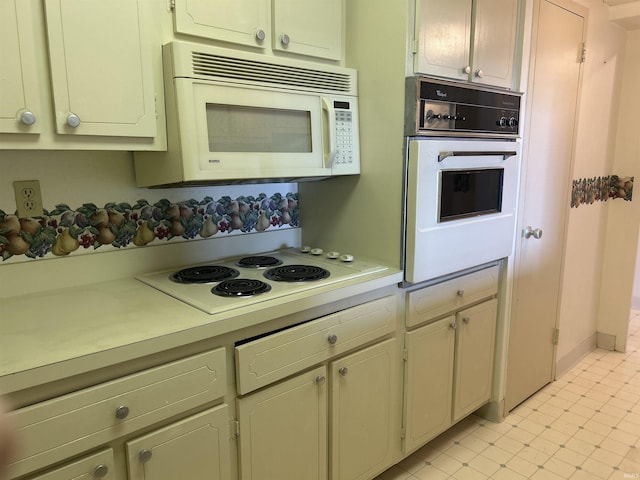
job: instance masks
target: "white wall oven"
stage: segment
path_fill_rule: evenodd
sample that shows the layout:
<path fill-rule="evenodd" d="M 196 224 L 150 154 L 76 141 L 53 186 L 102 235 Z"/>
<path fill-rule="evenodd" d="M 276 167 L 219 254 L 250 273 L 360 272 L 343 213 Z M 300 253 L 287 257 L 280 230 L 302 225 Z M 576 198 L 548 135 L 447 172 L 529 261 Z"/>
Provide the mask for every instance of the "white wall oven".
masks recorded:
<path fill-rule="evenodd" d="M 514 240 L 517 190 L 521 146 L 518 138 L 520 94 L 490 90 L 425 78 L 412 78 L 407 81 L 407 97 L 411 103 L 407 110 L 407 145 L 405 199 L 405 283 L 412 284 L 433 280 L 509 256 L 512 252 Z"/>

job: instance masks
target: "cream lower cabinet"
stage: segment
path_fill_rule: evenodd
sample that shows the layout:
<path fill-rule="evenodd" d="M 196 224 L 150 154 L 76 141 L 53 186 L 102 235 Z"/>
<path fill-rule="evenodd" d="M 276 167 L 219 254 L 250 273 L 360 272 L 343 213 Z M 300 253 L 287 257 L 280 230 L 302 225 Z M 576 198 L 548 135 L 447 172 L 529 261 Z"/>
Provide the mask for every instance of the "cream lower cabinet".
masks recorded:
<path fill-rule="evenodd" d="M 390 339 L 313 369 L 238 400 L 240 472 L 242 480 L 303 479 L 363 480 L 370 479 L 393 463 L 394 443 L 399 436 L 393 432 L 396 409 L 394 392 L 397 387 L 395 368 L 398 356 L 395 339 Z"/>
<path fill-rule="evenodd" d="M 491 299 L 425 326 L 406 334 L 405 405 L 405 436 L 404 449 L 407 453 L 424 444 L 490 400 L 492 391 L 497 313 L 497 299 Z"/>
<path fill-rule="evenodd" d="M 189 479 L 227 480 L 231 478 L 230 455 L 230 434 L 228 406 L 221 405 L 126 443 L 129 480 L 166 480 Z"/>

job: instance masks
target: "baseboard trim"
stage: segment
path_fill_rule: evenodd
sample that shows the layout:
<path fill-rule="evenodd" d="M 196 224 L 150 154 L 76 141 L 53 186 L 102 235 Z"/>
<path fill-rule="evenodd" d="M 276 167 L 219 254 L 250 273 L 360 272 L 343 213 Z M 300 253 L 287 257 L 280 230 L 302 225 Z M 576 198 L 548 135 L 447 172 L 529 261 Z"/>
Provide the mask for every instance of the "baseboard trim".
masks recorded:
<path fill-rule="evenodd" d="M 504 413 L 505 409 L 504 400 L 500 401 L 492 401 L 486 404 L 476 411 L 475 414 L 492 422 L 497 423 L 504 421 L 505 417 Z"/>
<path fill-rule="evenodd" d="M 614 335 L 604 333 L 600 332 L 596 332 L 597 340 L 596 344 L 598 348 L 601 348 L 610 351 L 614 351 L 616 344 L 616 336 Z"/>
<path fill-rule="evenodd" d="M 555 378 L 558 379 L 572 368 L 583 358 L 597 347 L 598 334 L 594 332 L 594 334 L 581 342 L 572 350 L 561 358 L 556 363 L 556 373 Z"/>

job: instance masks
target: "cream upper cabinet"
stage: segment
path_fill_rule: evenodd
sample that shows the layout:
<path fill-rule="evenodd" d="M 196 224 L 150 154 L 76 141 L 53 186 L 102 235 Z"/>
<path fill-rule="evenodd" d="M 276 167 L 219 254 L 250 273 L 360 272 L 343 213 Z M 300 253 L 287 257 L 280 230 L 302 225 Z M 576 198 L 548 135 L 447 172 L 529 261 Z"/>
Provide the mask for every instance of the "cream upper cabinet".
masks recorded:
<path fill-rule="evenodd" d="M 176 33 L 196 36 L 222 42 L 230 46 L 238 45 L 256 48 L 266 53 L 288 53 L 340 62 L 343 58 L 344 0 L 271 0 L 175 0 L 174 11 L 174 24 Z"/>
<path fill-rule="evenodd" d="M 506 88 L 513 88 L 514 63 L 517 47 L 519 0 L 418 0 L 416 4 L 416 20 L 414 70 L 416 74 L 427 74 Z"/>
<path fill-rule="evenodd" d="M 72 0 L 45 0 L 46 22 L 55 115 L 55 126 L 57 134 L 139 137 L 154 137 L 156 133 L 155 104 L 151 59 L 141 28 L 142 21 L 137 1 L 125 0 L 84 0 L 80 2 Z"/>
<path fill-rule="evenodd" d="M 249 46 L 263 49 L 269 44 L 268 35 L 270 35 L 269 20 L 270 0 L 175 0 L 174 13 L 174 23 L 176 33 L 181 33 L 218 40 L 229 43 Z"/>
<path fill-rule="evenodd" d="M 33 19 L 31 3 L 23 0 L 3 0 L 0 4 L 0 79 L 0 133 L 40 133 L 41 129 L 40 116 L 42 112 L 36 63 Z"/>

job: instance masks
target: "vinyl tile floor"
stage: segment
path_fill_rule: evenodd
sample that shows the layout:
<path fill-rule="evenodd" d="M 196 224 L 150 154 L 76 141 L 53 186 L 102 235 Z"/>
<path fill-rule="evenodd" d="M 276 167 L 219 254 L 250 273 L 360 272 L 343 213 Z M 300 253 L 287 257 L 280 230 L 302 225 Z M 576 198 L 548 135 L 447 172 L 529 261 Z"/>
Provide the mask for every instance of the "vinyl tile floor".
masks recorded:
<path fill-rule="evenodd" d="M 494 423 L 473 415 L 460 422 L 395 466 L 378 476 L 375 480 L 521 480 L 604 480 L 640 479 L 640 310 L 631 310 L 627 351 L 623 353 L 596 349 L 580 361 L 574 368 L 515 408 L 502 423 Z"/>

